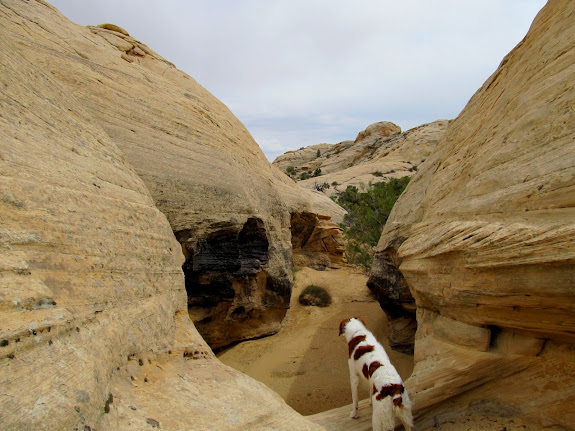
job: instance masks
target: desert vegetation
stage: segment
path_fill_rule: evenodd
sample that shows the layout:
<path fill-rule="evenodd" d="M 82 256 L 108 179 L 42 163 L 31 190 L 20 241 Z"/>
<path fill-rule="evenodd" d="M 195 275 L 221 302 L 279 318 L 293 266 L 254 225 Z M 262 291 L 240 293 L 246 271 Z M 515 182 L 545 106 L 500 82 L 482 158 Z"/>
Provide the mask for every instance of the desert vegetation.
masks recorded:
<path fill-rule="evenodd" d="M 322 192 L 330 188 L 330 184 L 326 182 L 321 183 L 315 182 L 317 183 L 314 183 L 313 189 L 317 191 Z"/>
<path fill-rule="evenodd" d="M 324 288 L 316 285 L 311 284 L 306 287 L 302 292 L 299 297 L 299 303 L 303 305 L 313 306 L 326 307 L 330 305 L 332 301 L 331 296 L 328 291 Z"/>
<path fill-rule="evenodd" d="M 393 178 L 388 182 L 370 183 L 364 190 L 352 185 L 348 186 L 345 191 L 334 198 L 336 202 L 348 211 L 341 226 L 348 239 L 346 250 L 348 259 L 350 263 L 369 271 L 373 258 L 374 247 L 376 246 L 384 226 L 395 203 L 409 182 L 410 177 L 403 177 L 399 179 Z"/>

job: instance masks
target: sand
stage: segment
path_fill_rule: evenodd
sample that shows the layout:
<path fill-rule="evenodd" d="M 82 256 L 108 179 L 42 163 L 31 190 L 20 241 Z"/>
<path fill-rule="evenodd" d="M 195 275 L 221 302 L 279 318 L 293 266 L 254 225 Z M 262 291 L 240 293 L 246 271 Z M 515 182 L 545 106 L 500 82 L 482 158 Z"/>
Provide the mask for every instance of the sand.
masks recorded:
<path fill-rule="evenodd" d="M 391 360 L 404 380 L 412 373 L 414 357 L 392 351 L 386 344 L 387 319 L 384 313 L 366 286 L 367 276 L 352 267 L 319 272 L 305 267 L 296 271 L 291 307 L 281 330 L 278 334 L 265 338 L 243 342 L 218 353 L 219 360 L 264 383 L 283 397 L 290 406 L 303 415 L 309 415 L 352 403 L 347 360 L 347 344 L 338 334 L 340 321 L 348 317 L 360 316 L 388 351 Z M 311 283 L 325 288 L 331 293 L 332 303 L 329 307 L 302 306 L 297 300 L 301 291 Z M 368 398 L 368 391 L 367 386 L 360 388 L 360 398 Z"/>
<path fill-rule="evenodd" d="M 321 414 L 309 417 L 315 422 L 335 431 L 362 431 L 371 429 L 371 410 L 363 401 L 360 409 L 362 418 L 355 420 L 350 419 L 348 406 L 351 402 L 346 342 L 338 335 L 340 321 L 348 317 L 361 316 L 388 352 L 391 360 L 404 380 L 408 378 L 413 369 L 413 357 L 392 351 L 386 343 L 387 319 L 376 300 L 372 298 L 366 286 L 367 277 L 356 269 L 348 267 L 336 270 L 318 271 L 308 268 L 299 269 L 296 273 L 291 305 L 282 329 L 278 334 L 265 338 L 243 342 L 217 354 L 221 361 L 243 372 L 267 385 L 283 397 L 290 406 L 303 415 Z M 518 419 L 469 414 L 463 414 L 455 419 L 439 421 L 422 431 L 525 431 L 534 429 Z M 324 308 L 300 305 L 298 301 L 299 294 L 310 283 L 326 288 L 330 292 L 333 302 L 329 307 Z M 368 398 L 367 386 L 360 390 L 360 398 Z M 329 411 L 343 406 L 347 406 L 342 409 Z"/>

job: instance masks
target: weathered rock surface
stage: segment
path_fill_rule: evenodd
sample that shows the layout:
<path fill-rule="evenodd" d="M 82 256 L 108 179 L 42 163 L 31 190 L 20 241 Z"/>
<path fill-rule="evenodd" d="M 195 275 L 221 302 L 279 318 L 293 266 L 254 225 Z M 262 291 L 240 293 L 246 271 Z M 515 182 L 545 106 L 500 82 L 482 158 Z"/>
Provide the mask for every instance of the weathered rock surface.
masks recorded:
<path fill-rule="evenodd" d="M 343 191 L 350 185 L 358 187 L 369 184 L 413 175 L 424 161 L 432 154 L 437 143 L 447 129 L 450 121 L 440 120 L 432 123 L 425 124 L 402 133 L 400 127 L 390 122 L 375 123 L 359 133 L 355 141 L 345 141 L 335 145 L 323 144 L 308 147 L 286 153 L 272 162 L 285 173 L 290 165 L 294 167 L 292 177 L 298 180 L 303 172 L 312 174 L 319 168 L 322 175 L 299 181 L 298 185 L 305 189 L 322 189 L 323 193 L 330 196 Z M 330 188 L 321 187 L 325 182 Z M 320 156 L 316 157 L 319 149 Z"/>
<path fill-rule="evenodd" d="M 396 204 L 379 243 L 370 287 L 389 296 L 381 300 L 408 319 L 417 307 L 416 367 L 409 383 L 421 425 L 436 416 L 444 418 L 463 410 L 485 412 L 526 419 L 541 428 L 572 429 L 575 419 L 573 407 L 575 370 L 575 153 L 575 50 L 575 3 L 564 0 L 552 0 L 540 12 L 526 37 L 506 58 L 463 110 Z"/>
<path fill-rule="evenodd" d="M 129 36 L 127 31 L 112 25 L 85 28 L 61 23 L 41 14 L 36 16 L 33 7 L 22 5 L 21 22 L 11 22 L 13 36 L 19 41 L 20 50 L 78 100 L 91 117 L 118 146 L 149 189 L 157 206 L 166 216 L 184 249 L 186 284 L 191 312 L 199 330 L 212 347 L 219 347 L 238 340 L 273 333 L 279 329 L 289 303 L 292 261 L 290 222 L 292 213 L 319 213 L 341 218 L 344 211 L 323 195 L 304 192 L 269 163 L 247 130 L 225 106 L 191 78 L 142 43 Z M 246 255 L 244 251 L 256 247 L 258 253 Z M 36 19 L 39 24 L 35 26 L 28 23 Z"/>
<path fill-rule="evenodd" d="M 328 268 L 336 268 L 340 267 L 346 263 L 344 255 L 345 248 L 341 238 L 342 229 L 332 221 L 330 216 L 320 214 L 306 213 L 292 214 L 291 227 L 292 225 L 292 244 L 294 256 L 294 266 L 305 267 L 309 267 L 321 270 Z"/>
<path fill-rule="evenodd" d="M 306 172 L 310 174 L 317 168 L 321 168 L 323 174 L 342 170 L 363 159 L 366 155 L 371 153 L 381 145 L 384 139 L 401 132 L 401 128 L 390 122 L 379 122 L 369 126 L 363 131 L 359 133 L 355 141 L 344 141 L 336 145 L 330 144 L 322 144 L 301 148 L 295 151 L 290 151 L 276 158 L 272 163 L 285 173 L 290 165 L 296 169 L 292 177 L 299 178 L 300 174 Z"/>
<path fill-rule="evenodd" d="M 167 430 L 196 429 L 321 429 L 299 416 L 266 387 L 219 363 L 194 327 L 188 315 L 181 248 L 165 215 L 155 206 L 153 196 L 118 146 L 114 128 L 133 127 L 135 135 L 144 131 L 125 122 L 132 103 L 140 102 L 140 108 L 132 112 L 134 116 L 149 116 L 156 96 L 127 87 L 127 81 L 148 82 L 143 70 L 115 69 L 117 60 L 132 68 L 137 62 L 127 63 L 109 43 L 89 30 L 68 21 L 44 1 L 5 0 L 0 3 L 0 420 L 1 430 L 58 430 L 62 429 L 135 430 L 157 427 Z M 243 215 L 244 235 L 257 243 L 261 224 L 250 212 Z M 160 59 L 142 58 L 168 75 L 176 70 Z M 270 238 L 269 245 L 268 262 L 284 250 Z M 247 267 L 252 269 L 261 255 L 243 254 Z M 176 92 L 175 87 L 161 86 L 149 93 Z M 139 141 L 153 148 L 159 141 L 148 141 L 144 133 Z M 102 118 L 119 114 L 107 129 Z M 147 79 L 159 83 L 158 74 L 149 71 Z M 159 127 L 162 107 L 160 103 L 154 124 Z M 167 146 L 164 157 L 179 159 Z M 158 173 L 165 165 L 156 159 Z M 150 149 L 148 156 L 162 158 Z"/>
<path fill-rule="evenodd" d="M 291 177 L 295 178 L 299 178 L 302 172 L 307 172 L 312 173 L 316 168 L 321 167 L 325 160 L 325 155 L 333 153 L 334 144 L 323 143 L 301 148 L 297 150 L 289 151 L 279 156 L 273 161 L 273 165 L 277 166 L 281 171 L 289 175 L 288 169 L 291 165 L 294 169 L 292 172 Z M 346 144 L 350 144 L 354 141 L 345 141 Z"/>

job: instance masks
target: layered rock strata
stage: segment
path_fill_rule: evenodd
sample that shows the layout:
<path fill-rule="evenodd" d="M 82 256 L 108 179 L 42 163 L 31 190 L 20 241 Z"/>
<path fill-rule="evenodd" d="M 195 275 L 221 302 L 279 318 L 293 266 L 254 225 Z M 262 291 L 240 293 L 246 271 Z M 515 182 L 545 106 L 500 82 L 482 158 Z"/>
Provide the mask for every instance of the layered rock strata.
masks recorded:
<path fill-rule="evenodd" d="M 167 217 L 188 258 L 184 266 L 192 315 L 197 321 L 197 327 L 212 347 L 219 347 L 241 339 L 256 337 L 278 331 L 289 304 L 292 277 L 291 214 L 295 212 L 323 213 L 340 219 L 344 211 L 320 194 L 304 193 L 269 163 L 247 130 L 225 106 L 191 78 L 145 45 L 131 37 L 126 30 L 110 24 L 86 28 L 71 24 L 45 5 L 46 13 L 38 11 L 42 4 L 8 2 L 20 22 L 13 20 L 7 24 L 22 53 L 76 99 L 119 148 L 147 186 L 157 206 Z M 252 246 L 258 248 L 257 255 L 247 257 L 243 251 Z M 199 306 L 206 296 L 206 291 L 211 298 L 209 305 Z M 216 267 L 224 270 L 222 274 L 213 274 Z"/>
<path fill-rule="evenodd" d="M 89 85 L 84 92 L 110 81 L 121 82 L 126 72 L 115 70 L 109 44 L 86 29 L 73 24 L 44 1 L 9 0 L 0 2 L 0 256 L 0 430 L 58 430 L 62 429 L 135 430 L 158 428 L 166 430 L 197 429 L 321 429 L 299 416 L 268 388 L 218 362 L 189 319 L 183 270 L 184 256 L 165 215 L 156 206 L 152 195 L 95 113 L 96 107 L 118 109 L 119 98 L 71 91 L 71 80 Z"/>
<path fill-rule="evenodd" d="M 409 319 L 417 308 L 416 367 L 408 382 L 421 423 L 467 411 L 521 417 L 541 428 L 572 430 L 575 368 L 575 248 L 575 119 L 573 115 L 575 71 L 575 26 L 575 3 L 564 0 L 552 0 L 541 10 L 524 40 L 502 61 L 501 65 L 473 97 L 397 202 L 379 243 L 370 287 L 386 297 L 381 300 Z"/>
<path fill-rule="evenodd" d="M 324 270 L 328 268 L 337 268 L 346 264 L 344 243 L 341 237 L 342 229 L 332 221 L 330 216 L 321 214 L 316 214 L 305 212 L 301 213 L 292 214 L 291 220 L 292 232 L 292 244 L 294 256 L 294 266 L 304 267 L 309 267 L 320 270 Z"/>

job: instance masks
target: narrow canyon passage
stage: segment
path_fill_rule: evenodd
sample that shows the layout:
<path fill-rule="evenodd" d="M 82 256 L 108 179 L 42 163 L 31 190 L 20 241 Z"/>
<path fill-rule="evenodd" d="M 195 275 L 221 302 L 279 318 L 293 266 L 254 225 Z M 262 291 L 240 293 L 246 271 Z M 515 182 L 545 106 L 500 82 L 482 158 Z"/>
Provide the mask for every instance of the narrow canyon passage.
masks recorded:
<path fill-rule="evenodd" d="M 282 328 L 278 334 L 265 338 L 243 342 L 220 352 L 218 356 L 221 361 L 264 383 L 283 397 L 288 404 L 301 414 L 309 415 L 352 403 L 347 362 L 347 344 L 338 335 L 339 321 L 354 316 L 361 316 L 387 350 L 391 360 L 404 380 L 408 378 L 413 369 L 413 356 L 391 351 L 386 344 L 387 320 L 377 301 L 372 298 L 366 285 L 367 277 L 352 268 L 318 271 L 308 268 L 296 270 L 290 310 Z M 299 305 L 298 298 L 303 289 L 311 284 L 326 288 L 332 296 L 332 305 L 324 308 Z M 367 398 L 368 392 L 366 387 L 360 389 L 360 398 Z"/>

